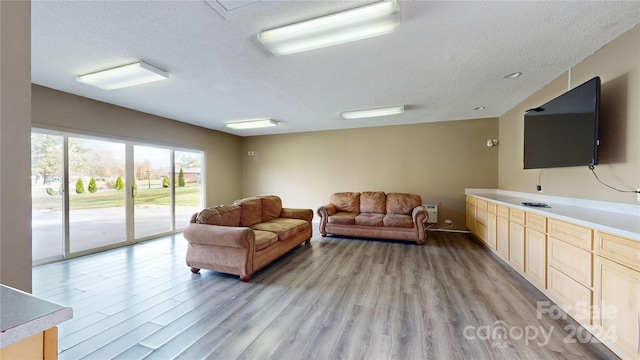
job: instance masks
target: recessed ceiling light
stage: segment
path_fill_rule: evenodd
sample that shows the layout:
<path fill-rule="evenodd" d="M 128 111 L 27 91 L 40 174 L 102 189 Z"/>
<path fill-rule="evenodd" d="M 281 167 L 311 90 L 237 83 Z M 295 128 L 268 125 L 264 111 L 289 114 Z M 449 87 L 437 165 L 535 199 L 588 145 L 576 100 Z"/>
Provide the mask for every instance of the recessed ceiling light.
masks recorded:
<path fill-rule="evenodd" d="M 506 74 L 502 77 L 505 79 L 513 79 L 518 77 L 522 75 L 522 73 L 520 72 L 513 72 L 511 73 Z"/>
<path fill-rule="evenodd" d="M 484 106 L 480 106 L 473 109 L 473 110 L 477 111 L 486 109 L 486 107 Z"/>

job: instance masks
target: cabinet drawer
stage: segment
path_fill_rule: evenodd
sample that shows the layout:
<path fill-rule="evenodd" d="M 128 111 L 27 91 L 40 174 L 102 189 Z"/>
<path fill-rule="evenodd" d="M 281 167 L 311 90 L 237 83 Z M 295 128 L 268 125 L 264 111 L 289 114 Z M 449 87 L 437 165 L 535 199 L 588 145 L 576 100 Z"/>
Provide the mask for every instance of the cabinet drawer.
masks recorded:
<path fill-rule="evenodd" d="M 507 219 L 509 219 L 509 208 L 505 206 L 501 205 L 498 205 L 498 216 Z"/>
<path fill-rule="evenodd" d="M 591 229 L 557 220 L 558 219 L 549 218 L 548 223 L 548 234 L 556 238 L 567 242 L 581 248 L 588 250 L 593 250 L 593 237 Z"/>
<path fill-rule="evenodd" d="M 489 202 L 488 201 L 487 208 L 488 213 L 493 214 L 497 214 L 497 204 Z"/>
<path fill-rule="evenodd" d="M 546 233 L 547 229 L 547 219 L 545 216 L 531 213 L 527 212 L 526 215 L 526 224 L 527 228 L 538 231 L 542 233 Z"/>
<path fill-rule="evenodd" d="M 511 208 L 509 210 L 509 217 L 511 221 L 524 225 L 525 223 L 525 212 L 522 210 Z"/>
<path fill-rule="evenodd" d="M 565 304 L 567 313 L 580 323 L 585 324 L 591 324 L 591 317 L 588 310 L 591 308 L 592 300 L 592 291 L 577 282 L 556 269 L 549 267 L 548 272 L 548 277 L 547 281 L 548 289 L 559 301 L 561 306 Z"/>
<path fill-rule="evenodd" d="M 549 265 L 571 277 L 585 286 L 592 287 L 592 272 L 593 254 L 590 252 L 549 236 L 548 257 L 548 261 Z"/>
<path fill-rule="evenodd" d="M 470 196 L 466 196 L 466 203 L 469 204 L 476 205 L 477 203 L 477 198 Z"/>
<path fill-rule="evenodd" d="M 597 254 L 627 266 L 637 271 L 640 271 L 640 241 L 635 241 L 606 233 L 596 232 L 596 252 Z"/>

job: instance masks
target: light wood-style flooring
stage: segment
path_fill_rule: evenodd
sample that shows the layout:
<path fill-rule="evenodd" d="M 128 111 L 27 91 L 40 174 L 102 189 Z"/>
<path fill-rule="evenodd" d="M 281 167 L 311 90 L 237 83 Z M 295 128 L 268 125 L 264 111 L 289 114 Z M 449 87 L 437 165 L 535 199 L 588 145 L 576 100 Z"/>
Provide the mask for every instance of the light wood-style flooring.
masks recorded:
<path fill-rule="evenodd" d="M 537 316 L 537 301 L 548 300 L 469 235 L 457 233 L 430 233 L 426 245 L 350 238 L 314 236 L 310 245 L 302 245 L 253 276 L 252 282 L 242 283 L 237 277 L 206 270 L 194 275 L 184 263 L 186 242 L 180 234 L 88 256 L 40 266 L 33 269 L 33 294 L 72 307 L 75 317 L 59 327 L 60 359 L 321 359 L 616 359 L 614 355 L 598 343 L 589 343 L 580 329 L 570 320 L 553 320 L 546 314 Z"/>

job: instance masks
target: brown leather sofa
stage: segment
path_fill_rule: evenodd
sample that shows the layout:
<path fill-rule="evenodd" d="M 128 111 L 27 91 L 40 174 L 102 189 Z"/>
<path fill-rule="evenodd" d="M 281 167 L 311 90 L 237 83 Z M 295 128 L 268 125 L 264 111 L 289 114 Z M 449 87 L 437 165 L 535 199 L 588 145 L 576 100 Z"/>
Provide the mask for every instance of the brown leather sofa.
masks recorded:
<path fill-rule="evenodd" d="M 202 269 L 208 269 L 240 276 L 240 280 L 249 281 L 254 273 L 302 243 L 309 243 L 312 236 L 312 225 L 313 211 L 309 209 L 301 209 L 283 208 L 279 196 L 269 195 L 236 200 L 232 205 L 222 205 L 206 209 L 192 215 L 190 223 L 184 231 L 184 237 L 189 242 L 185 261 L 193 273 L 197 273 Z"/>
<path fill-rule="evenodd" d="M 428 219 L 428 214 L 419 195 L 400 193 L 392 193 L 386 194 L 381 191 L 376 192 L 343 192 L 331 194 L 330 203 L 317 209 L 320 217 L 320 232 L 324 238 L 328 234 L 361 237 L 414 241 L 419 245 L 424 244 L 426 237 L 425 224 Z"/>

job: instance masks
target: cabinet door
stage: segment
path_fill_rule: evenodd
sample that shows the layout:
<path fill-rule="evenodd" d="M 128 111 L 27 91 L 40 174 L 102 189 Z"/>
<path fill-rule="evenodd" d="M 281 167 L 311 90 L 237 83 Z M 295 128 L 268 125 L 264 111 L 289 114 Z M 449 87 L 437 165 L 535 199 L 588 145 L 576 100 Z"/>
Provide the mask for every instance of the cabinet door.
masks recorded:
<path fill-rule="evenodd" d="M 498 217 L 497 222 L 497 253 L 503 258 L 507 260 L 509 259 L 509 220 L 502 217 Z"/>
<path fill-rule="evenodd" d="M 547 263 L 546 258 L 547 254 L 546 243 L 546 234 L 527 228 L 526 231 L 526 252 L 525 273 L 542 288 L 546 288 L 546 271 Z"/>
<path fill-rule="evenodd" d="M 476 233 L 476 208 L 475 204 L 467 203 L 466 210 L 466 225 L 469 230 L 474 234 Z"/>
<path fill-rule="evenodd" d="M 487 216 L 487 233 L 485 242 L 491 250 L 496 250 L 497 230 L 497 217 L 495 213 L 489 213 Z"/>
<path fill-rule="evenodd" d="M 524 226 L 518 223 L 512 222 L 511 221 L 509 231 L 509 259 L 515 269 L 519 270 L 520 272 L 524 272 L 525 268 L 525 237 Z"/>
<path fill-rule="evenodd" d="M 602 326 L 602 332 L 614 343 L 636 359 L 640 359 L 640 272 L 601 257 L 597 256 L 595 261 L 596 265 L 595 309 L 599 312 L 594 314 L 594 323 Z"/>

